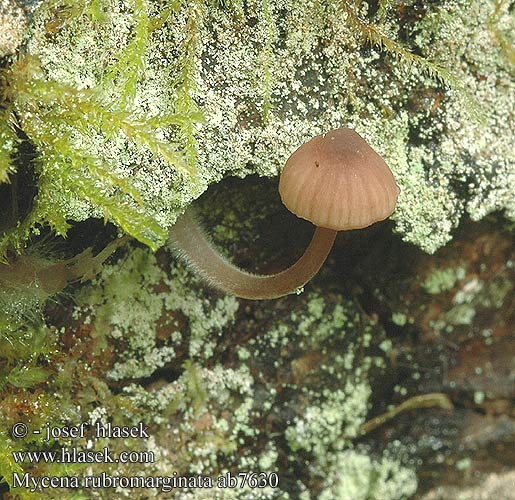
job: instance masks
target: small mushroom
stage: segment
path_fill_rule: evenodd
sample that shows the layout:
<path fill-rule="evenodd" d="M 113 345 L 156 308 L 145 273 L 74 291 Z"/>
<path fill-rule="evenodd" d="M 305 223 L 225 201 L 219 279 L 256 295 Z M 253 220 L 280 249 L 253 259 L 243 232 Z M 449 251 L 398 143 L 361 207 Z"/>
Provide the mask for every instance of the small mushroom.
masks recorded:
<path fill-rule="evenodd" d="M 382 158 L 353 129 L 341 128 L 315 137 L 298 148 L 287 161 L 280 178 L 279 192 L 284 205 L 296 215 L 310 221 L 317 226 L 309 246 L 296 263 L 280 273 L 269 275 L 259 275 L 246 272 L 226 260 L 213 246 L 197 222 L 191 208 L 181 216 L 170 231 L 171 245 L 183 256 L 193 269 L 213 286 L 229 294 L 248 299 L 270 299 L 280 297 L 296 291 L 311 279 L 320 269 L 332 247 L 337 231 L 363 228 L 387 218 L 395 208 L 399 190 L 391 171 Z"/>

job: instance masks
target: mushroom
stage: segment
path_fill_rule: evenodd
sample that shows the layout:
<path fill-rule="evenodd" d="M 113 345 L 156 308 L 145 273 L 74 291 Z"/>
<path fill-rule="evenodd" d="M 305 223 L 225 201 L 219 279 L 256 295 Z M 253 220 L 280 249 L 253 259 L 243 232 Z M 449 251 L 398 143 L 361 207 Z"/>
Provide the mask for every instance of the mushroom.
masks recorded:
<path fill-rule="evenodd" d="M 298 148 L 287 161 L 279 181 L 279 191 L 282 201 L 288 209 L 299 217 L 309 220 L 317 226 L 311 241 L 304 253 L 292 266 L 277 274 L 265 275 L 252 274 L 241 269 L 229 262 L 215 249 L 198 223 L 191 209 L 187 210 L 177 221 L 170 231 L 171 244 L 196 272 L 216 288 L 235 296 L 255 300 L 276 298 L 295 292 L 311 279 L 320 269 L 331 249 L 338 231 L 364 228 L 387 218 L 395 208 L 399 190 L 392 173 L 382 158 L 354 131 L 348 128 L 340 128 L 315 137 Z"/>

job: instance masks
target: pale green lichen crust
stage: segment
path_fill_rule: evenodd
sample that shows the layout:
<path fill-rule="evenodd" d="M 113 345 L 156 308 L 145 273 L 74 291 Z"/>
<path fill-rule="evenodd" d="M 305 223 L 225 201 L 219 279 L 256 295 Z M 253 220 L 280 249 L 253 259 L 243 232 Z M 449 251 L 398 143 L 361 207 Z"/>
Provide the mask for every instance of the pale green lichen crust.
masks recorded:
<path fill-rule="evenodd" d="M 347 450 L 334 457 L 334 462 L 328 475 L 327 486 L 322 491 L 317 500 L 399 500 L 411 497 L 416 490 L 417 486 L 416 476 L 411 470 L 401 467 L 397 461 L 384 457 L 380 460 L 373 460 L 365 454 L 352 450 Z"/>
<path fill-rule="evenodd" d="M 44 171 L 49 174 L 42 189 L 43 205 L 52 204 L 66 219 L 81 220 L 103 213 L 148 244 L 155 246 L 163 242 L 163 230 L 171 226 L 179 213 L 210 184 L 230 175 L 277 175 L 288 156 L 305 140 L 330 128 L 351 125 L 385 157 L 402 189 L 395 217 L 396 227 L 406 240 L 431 253 L 446 242 L 465 212 L 477 219 L 494 210 L 505 210 L 507 217 L 515 218 L 515 157 L 513 152 L 515 111 L 514 43 L 515 15 L 509 1 L 449 0 L 420 7 L 417 1 L 405 1 L 398 10 L 389 2 L 381 2 L 378 13 L 342 0 L 336 2 L 276 0 L 222 3 L 113 0 L 89 2 L 79 14 L 65 2 L 41 3 L 26 49 L 40 61 L 44 78 L 80 89 L 94 89 L 101 102 L 117 102 L 112 123 L 105 115 L 103 125 L 87 127 L 100 117 L 93 112 L 80 127 L 55 121 L 55 134 L 66 133 L 70 141 L 66 146 L 106 163 L 113 178 L 98 170 L 88 174 L 111 186 L 101 194 L 117 192 L 128 206 L 134 203 L 124 179 L 142 195 L 144 215 L 158 223 L 151 234 L 142 234 L 100 195 L 92 196 L 93 185 L 63 189 L 63 175 L 53 178 L 49 163 Z M 187 165 L 197 168 L 195 178 L 185 174 L 178 157 L 157 141 L 175 141 Z M 27 117 L 27 134 L 37 142 L 38 134 Z M 38 216 L 53 217 L 43 209 Z M 66 230 L 55 220 L 56 229 Z"/>
<path fill-rule="evenodd" d="M 0 0 L 0 58 L 14 53 L 22 41 L 24 33 L 28 25 L 26 15 L 22 8 L 18 4 L 15 0 Z"/>
<path fill-rule="evenodd" d="M 48 324 L 44 351 L 49 368 L 29 374 L 7 393 L 6 404 L 0 404 L 0 414 L 9 427 L 18 417 L 14 400 L 25 397 L 31 427 L 49 421 L 57 425 L 63 417 L 69 423 L 83 421 L 135 425 L 142 421 L 149 426 L 151 440 L 75 439 L 72 445 L 93 449 L 109 446 L 112 451 L 139 450 L 153 453 L 154 463 L 116 464 L 117 473 L 124 476 L 204 476 L 217 477 L 231 473 L 260 471 L 279 474 L 278 487 L 224 489 L 178 488 L 172 496 L 182 500 L 220 499 L 257 500 L 314 500 L 319 497 L 340 500 L 375 500 L 375 491 L 384 490 L 386 499 L 397 500 L 408 497 L 416 487 L 414 473 L 400 462 L 402 454 L 372 452 L 365 446 L 354 450 L 354 441 L 367 417 L 372 390 L 372 373 L 380 374 L 385 366 L 384 351 L 390 350 L 382 329 L 370 318 L 364 316 L 355 302 L 335 293 L 324 298 L 314 291 L 259 305 L 255 312 L 260 321 L 236 319 L 240 313 L 240 304 L 236 299 L 208 294 L 181 265 L 145 248 L 134 248 L 115 264 L 106 265 L 93 284 L 83 287 L 75 297 L 73 318 L 57 330 Z M 85 490 L 76 492 L 92 498 L 132 498 L 135 490 Z M 65 473 L 81 476 L 115 471 L 104 464 L 82 464 Z M 8 438 L 0 450 L 7 458 L 15 447 L 38 448 L 38 441 L 33 439 L 17 444 Z M 46 469 L 31 469 L 32 474 L 63 475 L 66 471 L 57 463 Z M 164 493 L 158 488 L 137 489 L 138 498 L 161 498 Z M 40 491 L 41 498 L 68 498 L 66 489 Z M 13 464 L 6 463 L 0 472 L 11 478 Z M 21 499 L 30 498 L 31 493 L 17 487 Z M 38 409 L 37 396 L 46 398 L 44 408 Z M 58 440 L 54 446 L 72 446 L 70 441 Z M 42 385 L 54 365 L 58 372 Z M 59 335 L 62 349 L 52 348 Z M 19 393 L 24 388 L 32 388 L 39 383 L 38 389 Z M 401 496 L 393 497 L 389 492 L 398 491 Z"/>
<path fill-rule="evenodd" d="M 458 325 L 472 325 L 478 311 L 484 308 L 496 310 L 501 308 L 507 296 L 514 291 L 512 281 L 504 277 L 498 277 L 490 282 L 486 282 L 474 276 L 466 280 L 466 269 L 460 266 L 456 268 L 436 269 L 428 276 L 422 286 L 430 293 L 435 294 L 442 293 L 455 287 L 457 281 L 464 281 L 451 298 L 448 309 L 436 319 L 432 321 L 431 326 L 437 331 L 445 331 L 450 332 Z"/>
<path fill-rule="evenodd" d="M 450 267 L 451 268 L 439 269 L 434 269 L 421 285 L 430 294 L 438 294 L 452 289 L 458 280 L 462 280 L 466 275 L 466 271 L 465 267 L 460 267 L 456 268 Z"/>

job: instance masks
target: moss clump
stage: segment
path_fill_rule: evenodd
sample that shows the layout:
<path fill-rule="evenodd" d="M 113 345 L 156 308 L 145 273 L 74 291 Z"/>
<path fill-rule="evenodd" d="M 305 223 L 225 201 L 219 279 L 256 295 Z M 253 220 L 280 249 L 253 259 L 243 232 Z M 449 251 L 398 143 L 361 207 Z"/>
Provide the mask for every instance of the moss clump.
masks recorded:
<path fill-rule="evenodd" d="M 44 62 L 44 53 L 27 53 L 2 71 L 0 102 L 3 117 L 15 123 L 38 152 L 33 166 L 38 177 L 37 194 L 30 212 L 20 224 L 5 233 L 0 241 L 0 250 L 3 254 L 10 245 L 18 249 L 39 224 L 49 224 L 57 234 L 65 235 L 69 226 L 67 219 L 81 220 L 89 216 L 104 216 L 141 241 L 155 249 L 163 243 L 166 233 L 152 212 L 144 208 L 140 186 L 121 169 L 113 164 L 111 156 L 116 147 L 130 148 L 134 156 L 160 157 L 174 176 L 193 175 L 195 169 L 191 129 L 201 116 L 189 95 L 191 84 L 190 51 L 184 57 L 185 64 L 176 71 L 180 79 L 173 88 L 179 92 L 178 102 L 153 109 L 138 101 L 138 85 L 147 62 L 149 37 L 153 31 L 161 29 L 174 9 L 167 7 L 150 19 L 149 6 L 145 0 L 135 1 L 129 14 L 119 12 L 118 29 L 126 28 L 123 40 L 109 38 L 109 18 L 102 2 L 70 2 L 62 1 L 41 3 L 35 14 L 34 27 L 46 40 L 53 35 L 55 23 L 62 24 L 61 37 L 70 43 L 73 51 L 87 50 L 88 58 L 97 56 L 96 67 L 89 72 L 84 70 L 81 82 L 64 78 L 60 72 L 52 73 Z M 2 166 L 1 177 L 4 181 L 13 169 L 10 129 L 3 125 L 0 131 L 0 150 L 8 161 Z M 101 51 L 111 40 L 110 51 L 115 52 L 111 60 L 102 62 Z M 183 150 L 174 141 L 185 134 Z M 93 36 L 97 44 L 90 44 Z"/>

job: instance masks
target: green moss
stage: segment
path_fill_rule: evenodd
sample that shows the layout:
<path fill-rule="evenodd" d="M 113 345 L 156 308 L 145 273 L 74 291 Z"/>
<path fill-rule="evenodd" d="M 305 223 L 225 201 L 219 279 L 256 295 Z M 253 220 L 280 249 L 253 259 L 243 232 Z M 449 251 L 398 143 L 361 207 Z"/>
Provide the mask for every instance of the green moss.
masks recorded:
<path fill-rule="evenodd" d="M 18 338 L 26 344 L 23 352 L 18 345 L 7 365 L 0 415 L 9 427 L 18 417 L 14 401 L 20 397 L 27 401 L 30 425 L 35 428 L 49 422 L 111 421 L 119 425 L 134 425 L 141 421 L 150 426 L 150 440 L 92 440 L 92 448 L 107 446 L 114 451 L 141 449 L 155 453 L 155 463 L 117 465 L 117 471 L 122 475 L 147 474 L 219 475 L 233 470 L 278 472 L 282 484 L 291 486 L 260 491 L 260 498 L 292 499 L 303 492 L 313 498 L 323 481 L 325 492 L 338 487 L 338 475 L 327 475 L 344 451 L 350 449 L 366 417 L 371 391 L 369 373 L 384 366 L 381 348 L 388 349 L 381 327 L 361 313 L 357 304 L 338 295 L 326 296 L 309 292 L 270 303 L 255 304 L 259 325 L 267 325 L 256 334 L 252 333 L 253 323 L 234 325 L 239 305 L 237 299 L 209 294 L 185 268 L 162 252 L 155 255 L 147 248 L 129 248 L 118 262 L 105 265 L 95 280 L 74 294 L 75 310 L 62 329 L 42 322 L 37 337 L 29 333 Z M 193 489 L 181 491 L 182 499 L 200 500 L 205 492 Z M 248 500 L 256 493 L 246 488 L 229 497 Z M 34 439 L 18 444 L 21 450 L 39 445 Z M 110 469 L 98 464 L 92 468 L 93 474 Z M 64 474 L 64 468 L 54 464 L 51 473 Z M 369 458 L 373 470 L 379 467 L 371 454 Z M 52 446 L 69 445 L 65 440 L 58 440 Z M 0 452 L 10 454 L 9 442 Z M 74 442 L 75 446 L 86 446 L 86 441 Z M 302 467 L 302 480 L 298 480 L 298 467 Z M 73 473 L 86 474 L 80 466 Z M 159 492 L 148 490 L 149 499 Z M 44 472 L 37 467 L 33 474 Z"/>
<path fill-rule="evenodd" d="M 227 176 L 276 176 L 288 155 L 310 136 L 341 125 L 352 125 L 388 160 L 402 190 L 394 223 L 404 238 L 431 253 L 446 242 L 465 212 L 478 219 L 497 208 L 514 218 L 513 105 L 515 92 L 512 52 L 514 15 L 505 2 L 451 0 L 418 8 L 419 2 L 404 2 L 405 17 L 390 2 L 380 1 L 375 16 L 349 2 L 298 2 L 290 0 L 235 2 L 146 2 L 142 0 L 70 1 L 41 2 L 26 43 L 27 53 L 1 72 L 0 180 L 11 178 L 19 161 L 18 134 L 38 151 L 34 168 L 38 194 L 26 218 L 3 235 L 2 251 L 10 244 L 20 249 L 31 232 L 46 224 L 63 234 L 71 223 L 102 215 L 153 248 L 160 246 L 179 213 L 210 185 Z M 148 421 L 154 436 L 145 446 L 156 452 L 160 464 L 144 466 L 144 473 L 218 474 L 228 470 L 278 469 L 291 491 L 262 492 L 274 498 L 380 498 L 408 497 L 415 489 L 414 475 L 402 467 L 398 455 L 378 457 L 367 449 L 353 450 L 353 440 L 365 419 L 372 389 L 370 371 L 383 368 L 390 347 L 381 328 L 352 301 L 336 294 L 307 293 L 252 307 L 256 316 L 234 326 L 241 313 L 237 299 L 209 294 L 179 263 L 169 268 L 147 249 L 130 249 L 124 261 L 105 267 L 95 283 L 80 290 L 74 320 L 61 329 L 42 314 L 49 294 L 1 292 L 1 349 L 2 397 L 1 416 L 8 426 L 17 417 L 15 401 L 23 401 L 32 426 L 47 421 L 111 418 L 117 422 Z M 500 307 L 513 285 L 495 280 L 492 284 L 466 282 L 453 299 L 453 309 L 435 321 L 436 330 L 469 324 L 480 307 Z M 239 246 L 241 231 L 250 229 L 261 212 L 249 219 L 225 213 L 215 204 L 206 210 L 232 220 L 231 233 L 215 228 L 215 237 Z M 429 294 L 450 291 L 464 276 L 463 268 L 438 269 L 422 284 Z M 475 119 L 468 94 L 474 93 L 484 105 L 483 121 Z M 182 491 L 182 498 L 199 500 L 206 492 Z M 248 490 L 229 493 L 233 498 L 249 498 Z M 408 320 L 397 312 L 391 319 L 401 326 Z M 9 455 L 11 443 L 5 440 L 1 453 Z M 137 470 L 127 465 L 120 473 L 128 474 Z"/>
<path fill-rule="evenodd" d="M 26 55 L 2 72 L 4 84 L 0 101 L 8 114 L 16 115 L 18 123 L 37 150 L 38 156 L 34 166 L 39 177 L 38 192 L 33 208 L 20 228 L 3 236 L 0 250 L 4 253 L 9 245 L 18 248 L 39 223 L 47 223 L 59 234 L 66 234 L 70 212 L 75 213 L 74 219 L 81 219 L 77 214 L 103 215 L 115 222 L 127 232 L 153 248 L 162 245 L 166 233 L 153 215 L 143 208 L 139 186 L 123 172 L 113 167 L 106 144 L 131 144 L 143 154 L 162 158 L 172 170 L 193 173 L 195 169 L 190 129 L 200 116 L 197 107 L 187 101 L 191 85 L 190 62 L 176 72 L 182 78 L 174 87 L 179 93 L 179 104 L 169 104 L 167 111 L 151 111 L 135 103 L 138 84 L 147 61 L 149 35 L 158 27 L 150 22 L 147 1 L 139 0 L 132 5 L 132 13 L 120 16 L 128 30 L 133 30 L 135 34 L 112 46 L 113 60 L 105 67 L 96 67 L 96 75 L 90 74 L 87 82 L 68 81 L 57 74 L 50 74 L 42 62 L 43 54 Z M 93 36 L 97 27 L 101 32 L 110 22 L 98 1 L 81 8 L 78 2 L 42 2 L 36 16 L 45 37 L 53 31 L 52 23 L 61 22 L 64 28 L 62 35 L 74 48 L 91 49 L 91 36 L 106 42 L 106 33 Z M 176 127 L 178 135 L 185 135 L 183 151 L 166 137 Z M 193 54 L 185 50 L 185 61 L 191 61 Z M 171 13 L 164 10 L 165 19 L 157 19 L 162 25 Z M 79 25 L 84 37 L 77 35 Z M 97 65 L 105 64 L 98 58 Z M 104 74 L 98 80 L 99 70 Z"/>
<path fill-rule="evenodd" d="M 22 240 L 38 222 L 50 223 L 58 232 L 66 231 L 65 219 L 77 221 L 103 214 L 145 243 L 157 247 L 177 215 L 210 184 L 230 175 L 276 175 L 287 157 L 303 141 L 314 134 L 344 124 L 352 125 L 384 156 L 394 171 L 402 192 L 395 218 L 400 234 L 430 253 L 445 243 L 464 212 L 478 219 L 493 210 L 504 209 L 509 217 L 513 212 L 513 132 L 509 126 L 514 92 L 513 59 L 510 48 L 515 20 L 506 3 L 448 0 L 441 6 L 427 5 L 419 15 L 403 19 L 383 1 L 375 17 L 369 16 L 366 2 L 358 9 L 347 0 L 329 4 L 275 0 L 248 2 L 244 10 L 239 2 L 149 2 L 142 0 L 116 0 L 88 3 L 85 9 L 72 0 L 40 3 L 27 45 L 28 55 L 6 73 L 9 83 L 3 101 L 18 114 L 21 127 L 38 150 L 39 201 L 19 231 Z M 482 105 L 482 121 L 475 120 L 470 94 Z M 23 103 L 32 103 L 42 120 L 36 123 Z M 197 169 L 196 179 L 181 174 L 182 167 Z M 406 35 L 404 44 L 399 41 L 401 28 Z M 405 11 L 417 8 L 407 1 Z"/>
<path fill-rule="evenodd" d="M 12 174 L 15 170 L 13 159 L 18 139 L 12 125 L 9 121 L 7 113 L 3 112 L 0 112 L 0 183 L 8 182 L 9 174 Z"/>

